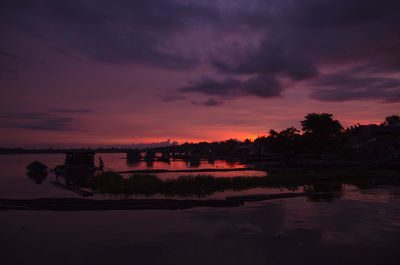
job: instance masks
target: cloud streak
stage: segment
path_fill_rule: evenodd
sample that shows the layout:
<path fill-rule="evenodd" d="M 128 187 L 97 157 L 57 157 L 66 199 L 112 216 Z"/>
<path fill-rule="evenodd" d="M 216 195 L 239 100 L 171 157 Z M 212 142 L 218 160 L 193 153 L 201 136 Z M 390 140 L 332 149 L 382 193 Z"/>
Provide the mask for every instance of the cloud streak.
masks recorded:
<path fill-rule="evenodd" d="M 67 117 L 62 117 L 64 118 L 47 119 L 39 121 L 33 122 L 35 123 L 29 122 L 21 124 L 10 124 L 9 127 L 19 128 L 26 129 L 36 130 L 57 131 L 67 131 L 72 130 L 72 125 L 74 121 L 74 119 Z"/>
<path fill-rule="evenodd" d="M 202 105 L 221 105 L 223 101 L 243 96 L 256 96 L 264 98 L 280 97 L 283 90 L 283 87 L 279 80 L 277 80 L 274 76 L 266 75 L 260 75 L 243 81 L 236 79 L 230 77 L 220 81 L 209 77 L 203 77 L 201 80 L 194 82 L 187 86 L 180 88 L 179 91 L 183 93 L 197 93 L 209 96 L 219 97 L 219 100 L 212 99 Z"/>
<path fill-rule="evenodd" d="M 400 101 L 400 79 L 381 77 L 372 77 L 358 76 L 352 71 L 343 71 L 325 75 L 313 83 L 312 86 L 316 88 L 311 93 L 311 98 L 318 100 L 325 101 L 338 102 L 354 100 L 380 100 L 387 103 L 396 102 Z"/>
<path fill-rule="evenodd" d="M 50 112 L 61 113 L 68 113 L 73 114 L 90 113 L 90 111 L 85 109 L 56 109 L 49 112 L 34 112 L 30 113 L 26 112 L 14 113 L 4 113 L 0 114 L 0 119 L 2 123 L 2 127 L 6 127 L 15 128 L 36 130 L 57 131 L 69 131 L 74 130 L 76 123 L 76 119 L 69 117 L 56 117 L 59 115 L 54 115 Z"/>
<path fill-rule="evenodd" d="M 48 110 L 51 112 L 60 113 L 93 113 L 93 111 L 89 109 L 83 108 L 76 109 L 60 108 L 56 108 Z"/>
<path fill-rule="evenodd" d="M 205 101 L 201 102 L 200 102 L 192 100 L 191 102 L 193 105 L 204 106 L 218 106 L 223 104 L 224 103 L 223 101 L 212 98 L 209 99 Z"/>
<path fill-rule="evenodd" d="M 43 113 L 39 112 L 35 113 L 12 113 L 9 112 L 5 113 L 0 113 L 0 118 L 3 119 L 25 119 L 32 120 L 48 118 L 49 116 L 49 114 L 47 113 Z"/>

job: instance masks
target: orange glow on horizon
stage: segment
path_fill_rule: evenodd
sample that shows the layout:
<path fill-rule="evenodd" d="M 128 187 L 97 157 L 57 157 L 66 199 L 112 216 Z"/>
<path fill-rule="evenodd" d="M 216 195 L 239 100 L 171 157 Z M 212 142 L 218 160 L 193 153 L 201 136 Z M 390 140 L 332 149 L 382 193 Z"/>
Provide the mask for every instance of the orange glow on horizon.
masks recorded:
<path fill-rule="evenodd" d="M 266 135 L 258 135 L 242 133 L 241 132 L 237 133 L 232 133 L 232 134 L 224 132 L 225 137 L 210 137 L 209 139 L 205 138 L 173 138 L 175 139 L 162 138 L 128 139 L 121 138 L 107 139 L 102 145 L 129 145 L 144 144 L 161 143 L 166 142 L 169 140 L 171 144 L 174 142 L 178 142 L 178 144 L 190 143 L 209 142 L 217 142 L 226 141 L 232 139 L 243 141 L 247 139 L 253 141 L 258 138 Z"/>

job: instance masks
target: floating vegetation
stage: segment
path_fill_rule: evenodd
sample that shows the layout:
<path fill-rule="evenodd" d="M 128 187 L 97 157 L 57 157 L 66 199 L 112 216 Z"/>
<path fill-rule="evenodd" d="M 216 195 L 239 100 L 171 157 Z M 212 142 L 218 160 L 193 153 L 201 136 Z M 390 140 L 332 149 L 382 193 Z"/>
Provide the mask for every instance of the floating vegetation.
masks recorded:
<path fill-rule="evenodd" d="M 119 174 L 111 172 L 105 172 L 93 177 L 88 186 L 93 190 L 100 193 L 133 194 L 149 195 L 158 194 L 162 194 L 168 196 L 176 196 L 191 197 L 189 196 L 203 197 L 220 191 L 231 190 L 242 190 L 261 186 L 265 185 L 266 177 L 243 177 L 221 178 L 216 178 L 210 175 L 184 176 L 174 179 L 161 180 L 156 175 L 142 174 L 136 174 L 132 175 L 128 178 L 124 178 Z"/>
<path fill-rule="evenodd" d="M 159 194 L 172 197 L 176 196 L 185 197 L 204 197 L 212 194 L 216 192 L 222 192 L 228 190 L 233 190 L 238 191 L 252 188 L 267 187 L 282 187 L 292 190 L 297 190 L 299 186 L 303 186 L 310 191 L 325 191 L 340 190 L 341 184 L 352 184 L 362 188 L 380 185 L 400 185 L 400 172 L 396 170 L 376 169 L 357 167 L 350 167 L 352 168 L 322 169 L 296 172 L 292 171 L 281 171 L 273 172 L 265 177 L 237 177 L 217 178 L 210 175 L 182 176 L 176 179 L 161 180 L 156 175 L 144 174 L 134 174 L 127 178 L 113 172 L 105 172 L 93 177 L 89 183 L 89 187 L 96 192 L 110 194 L 128 194 L 149 195 Z"/>

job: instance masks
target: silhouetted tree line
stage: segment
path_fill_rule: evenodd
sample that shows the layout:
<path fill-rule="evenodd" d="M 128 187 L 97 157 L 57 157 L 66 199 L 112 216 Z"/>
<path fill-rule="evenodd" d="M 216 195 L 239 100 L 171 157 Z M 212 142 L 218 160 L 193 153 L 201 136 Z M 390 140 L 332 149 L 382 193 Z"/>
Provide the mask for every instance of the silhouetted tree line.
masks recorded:
<path fill-rule="evenodd" d="M 256 139 L 255 142 L 260 141 L 264 141 L 267 151 L 297 155 L 301 154 L 310 155 L 331 154 L 341 158 L 351 159 L 352 158 L 357 158 L 357 152 L 361 152 L 369 148 L 373 155 L 378 155 L 377 152 L 384 152 L 384 149 L 390 148 L 400 144 L 400 117 L 396 115 L 386 117 L 385 121 L 379 125 L 372 124 L 368 125 L 362 125 L 358 124 L 345 129 L 338 120 L 333 119 L 332 114 L 324 113 L 311 113 L 306 115 L 304 120 L 301 121 L 302 129 L 302 135 L 296 128 L 291 127 L 278 133 L 274 130 L 270 130 L 268 136 Z"/>
<path fill-rule="evenodd" d="M 285 153 L 289 155 L 295 155 L 301 153 L 314 153 L 327 152 L 335 146 L 344 130 L 339 121 L 332 118 L 333 114 L 323 113 L 320 114 L 316 113 L 309 113 L 301 123 L 303 132 L 301 135 L 300 130 L 294 127 L 290 127 L 277 133 L 273 128 L 269 131 L 267 136 L 260 137 L 255 140 L 255 144 L 263 146 L 267 151 L 277 153 Z"/>
<path fill-rule="evenodd" d="M 333 119 L 333 115 L 328 113 L 309 113 L 301 122 L 301 131 L 293 126 L 278 132 L 272 128 L 265 136 L 259 137 L 253 141 L 248 139 L 242 142 L 237 140 L 231 139 L 226 141 L 207 143 L 208 142 L 192 143 L 185 143 L 181 145 L 152 149 L 158 152 L 171 152 L 197 154 L 205 157 L 228 158 L 237 158 L 264 157 L 273 154 L 278 154 L 288 157 L 297 157 L 301 155 L 312 158 L 325 154 L 347 159 L 356 158 L 355 153 L 362 144 L 360 141 L 367 143 L 375 140 L 373 132 L 385 133 L 385 128 L 391 128 L 400 126 L 400 117 L 397 115 L 388 116 L 380 125 L 372 124 L 363 126 L 358 124 L 345 129 L 338 120 Z M 400 135 L 395 136 L 389 139 L 394 139 L 398 142 Z M 390 145 L 389 143 L 381 141 L 380 145 Z M 399 132 L 395 130 L 394 133 Z"/>

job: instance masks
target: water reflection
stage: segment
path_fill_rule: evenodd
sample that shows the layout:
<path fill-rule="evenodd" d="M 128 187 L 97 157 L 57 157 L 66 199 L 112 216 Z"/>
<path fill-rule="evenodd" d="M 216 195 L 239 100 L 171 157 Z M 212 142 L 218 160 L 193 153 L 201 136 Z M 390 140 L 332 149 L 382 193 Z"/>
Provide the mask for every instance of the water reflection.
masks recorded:
<path fill-rule="evenodd" d="M 146 163 L 146 167 L 149 168 L 153 168 L 154 162 L 153 160 L 147 160 L 145 161 Z"/>
<path fill-rule="evenodd" d="M 129 167 L 136 168 L 134 167 L 139 167 L 139 166 L 141 162 L 140 160 L 131 160 L 127 159 L 127 166 Z"/>
<path fill-rule="evenodd" d="M 196 208 L 188 210 L 170 211 L 163 210 L 141 211 L 114 211 L 70 212 L 8 211 L 0 212 L 0 224 L 2 228 L 3 252 L 2 260 L 4 264 L 84 264 L 88 260 L 95 264 L 125 264 L 127 259 L 140 264 L 162 264 L 166 262 L 173 264 L 261 264 L 375 264 L 398 265 L 398 247 L 400 243 L 400 200 L 387 194 L 399 193 L 399 188 L 375 189 L 368 193 L 346 185 L 342 190 L 346 196 L 332 203 L 314 203 L 302 197 L 264 202 L 250 203 L 241 207 L 227 208 Z M 385 201 L 371 201 L 372 195 L 385 198 Z M 39 238 L 41 245 L 37 244 Z"/>
<path fill-rule="evenodd" d="M 103 159 L 107 170 L 118 171 L 124 171 L 132 169 L 137 169 L 139 170 L 149 168 L 155 169 L 176 170 L 183 170 L 189 168 L 195 168 L 202 169 L 209 168 L 222 169 L 245 168 L 247 165 L 241 164 L 237 161 L 217 160 L 195 159 L 180 159 L 160 160 L 156 159 L 150 160 L 129 160 L 124 157 L 120 157 L 112 156 L 109 154 L 102 154 Z"/>
<path fill-rule="evenodd" d="M 188 168 L 198 168 L 200 165 L 200 159 L 190 159 L 192 160 L 187 160 L 186 163 Z"/>
<path fill-rule="evenodd" d="M 162 163 L 165 163 L 169 165 L 171 162 L 169 159 L 167 160 L 158 160 Z"/>
<path fill-rule="evenodd" d="M 337 199 L 341 197 L 343 195 L 342 191 L 343 187 L 343 183 L 334 181 L 326 181 L 322 182 L 320 181 L 312 184 L 306 185 L 304 187 L 304 191 L 308 193 L 307 197 L 310 201 L 317 202 L 332 202 Z"/>
<path fill-rule="evenodd" d="M 48 174 L 47 171 L 39 172 L 33 172 L 29 171 L 25 174 L 30 178 L 37 184 L 42 184 L 43 180 L 47 177 Z"/>

